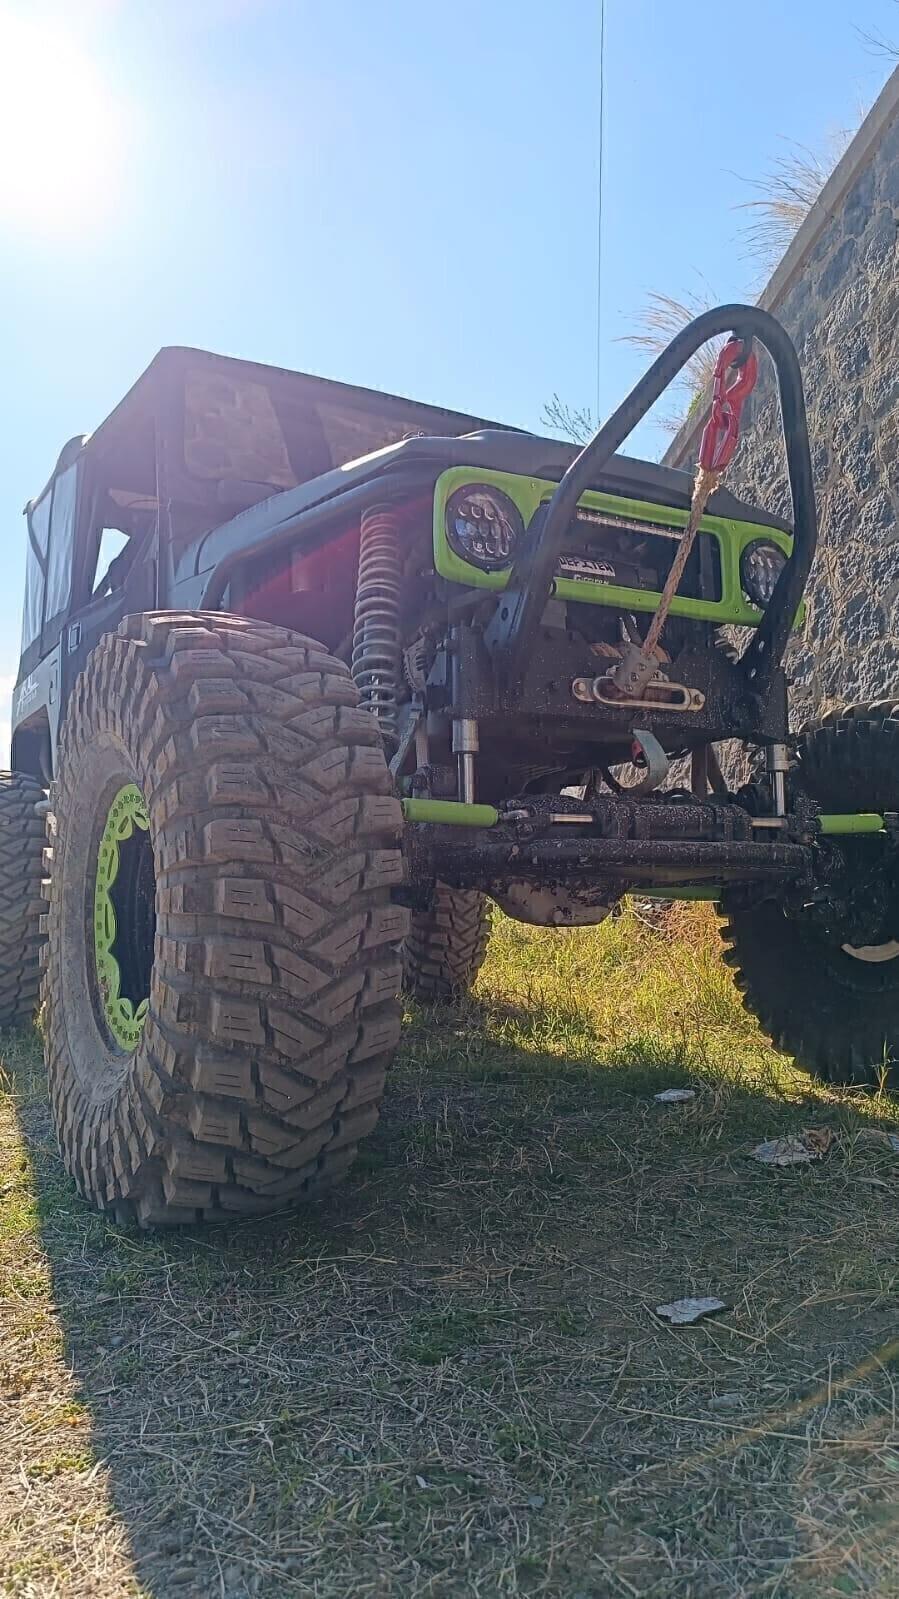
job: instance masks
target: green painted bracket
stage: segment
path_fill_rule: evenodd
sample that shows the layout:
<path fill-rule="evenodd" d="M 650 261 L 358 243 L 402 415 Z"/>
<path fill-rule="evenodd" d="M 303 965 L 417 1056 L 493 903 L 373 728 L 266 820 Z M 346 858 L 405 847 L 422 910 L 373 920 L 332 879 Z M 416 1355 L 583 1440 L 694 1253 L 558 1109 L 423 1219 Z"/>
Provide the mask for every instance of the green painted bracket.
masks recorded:
<path fill-rule="evenodd" d="M 818 828 L 821 834 L 830 835 L 854 835 L 879 833 L 885 829 L 884 816 L 876 813 L 858 813 L 856 814 L 822 814 L 817 817 Z"/>
<path fill-rule="evenodd" d="M 411 822 L 474 827 L 475 828 L 491 827 L 496 824 L 499 818 L 498 812 L 493 806 L 481 804 L 467 804 L 462 802 L 421 799 L 405 799 L 401 801 L 405 820 Z"/>

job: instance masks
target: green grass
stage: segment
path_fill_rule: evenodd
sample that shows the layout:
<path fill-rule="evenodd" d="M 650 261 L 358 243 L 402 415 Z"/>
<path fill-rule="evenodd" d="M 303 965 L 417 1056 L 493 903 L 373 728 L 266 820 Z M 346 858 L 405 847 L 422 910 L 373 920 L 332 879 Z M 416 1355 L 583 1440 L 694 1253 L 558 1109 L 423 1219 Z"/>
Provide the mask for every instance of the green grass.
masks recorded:
<path fill-rule="evenodd" d="M 312 1210 L 187 1235 L 140 1235 L 84 1208 L 57 1162 L 35 1040 L 9 1040 L 0 1110 L 0 1593 L 23 1599 L 315 1595 L 315 1599 L 520 1595 L 686 1599 L 899 1594 L 899 1433 L 896 1420 L 899 1158 L 858 1134 L 899 1123 L 889 1098 L 818 1089 L 770 1048 L 744 1013 L 717 953 L 713 920 L 705 907 L 679 907 L 656 929 L 631 912 L 594 930 L 543 934 L 497 918 L 489 960 L 473 998 L 459 1009 L 412 1015 L 380 1124 L 342 1193 Z M 815 1167 L 773 1172 L 747 1158 L 755 1141 L 816 1125 L 834 1130 L 832 1152 Z M 654 1317 L 655 1304 L 688 1294 L 720 1294 L 727 1312 L 695 1327 L 671 1328 Z M 658 1106 L 652 1094 L 682 1084 L 697 1090 L 688 1105 Z"/>

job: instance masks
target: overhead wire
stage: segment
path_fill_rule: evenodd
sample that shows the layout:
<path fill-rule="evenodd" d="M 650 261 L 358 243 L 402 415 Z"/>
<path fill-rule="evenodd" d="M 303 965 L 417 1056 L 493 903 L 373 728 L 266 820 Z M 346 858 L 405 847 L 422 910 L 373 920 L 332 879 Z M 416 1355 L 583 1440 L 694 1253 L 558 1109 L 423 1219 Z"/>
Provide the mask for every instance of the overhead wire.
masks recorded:
<path fill-rule="evenodd" d="M 603 222 L 605 135 L 605 62 L 606 0 L 599 0 L 599 102 L 597 168 L 597 264 L 596 287 L 596 425 L 600 426 L 601 416 L 602 322 L 603 258 Z"/>

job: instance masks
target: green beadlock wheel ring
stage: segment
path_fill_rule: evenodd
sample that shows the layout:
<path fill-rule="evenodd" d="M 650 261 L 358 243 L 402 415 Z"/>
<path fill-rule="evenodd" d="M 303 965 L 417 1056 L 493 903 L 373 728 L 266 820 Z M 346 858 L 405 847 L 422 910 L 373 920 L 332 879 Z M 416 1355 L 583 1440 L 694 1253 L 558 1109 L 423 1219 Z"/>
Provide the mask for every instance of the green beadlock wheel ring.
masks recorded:
<path fill-rule="evenodd" d="M 95 963 L 104 1020 L 116 1043 L 127 1052 L 133 1051 L 140 1039 L 148 1009 L 149 997 L 143 998 L 136 1006 L 121 993 L 121 972 L 113 950 L 116 937 L 116 919 L 111 893 L 120 866 L 120 845 L 132 836 L 136 828 L 148 831 L 149 818 L 143 796 L 136 784 L 128 784 L 119 790 L 111 803 L 98 847 L 94 899 L 94 941 Z"/>

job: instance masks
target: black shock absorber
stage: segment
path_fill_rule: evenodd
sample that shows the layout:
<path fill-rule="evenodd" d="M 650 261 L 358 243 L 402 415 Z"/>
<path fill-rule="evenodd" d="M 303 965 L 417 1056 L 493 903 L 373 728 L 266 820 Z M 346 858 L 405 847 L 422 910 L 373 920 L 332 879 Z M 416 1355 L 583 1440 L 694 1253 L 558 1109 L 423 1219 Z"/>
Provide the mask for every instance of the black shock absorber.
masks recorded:
<path fill-rule="evenodd" d="M 399 622 L 400 583 L 400 547 L 398 525 L 394 507 L 384 504 L 366 509 L 361 516 L 358 574 L 356 590 L 351 670 L 363 704 L 372 712 L 384 737 L 395 740 L 397 736 L 397 709 L 401 662 L 401 646 Z"/>

